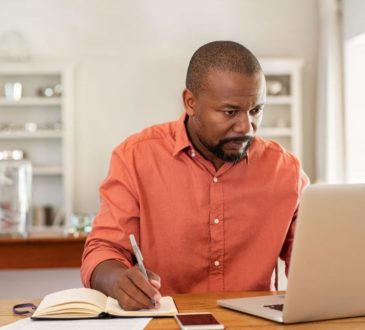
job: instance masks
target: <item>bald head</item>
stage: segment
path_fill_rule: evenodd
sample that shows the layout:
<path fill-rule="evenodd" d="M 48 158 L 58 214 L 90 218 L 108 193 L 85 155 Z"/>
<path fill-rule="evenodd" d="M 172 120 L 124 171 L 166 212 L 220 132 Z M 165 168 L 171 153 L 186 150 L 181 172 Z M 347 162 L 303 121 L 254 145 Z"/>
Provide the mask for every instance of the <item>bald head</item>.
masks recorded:
<path fill-rule="evenodd" d="M 187 72 L 186 81 L 186 88 L 197 95 L 204 86 L 208 72 L 213 70 L 222 71 L 229 71 L 243 74 L 249 76 L 262 72 L 261 66 L 253 53 L 245 47 L 238 43 L 230 41 L 215 41 L 204 45 L 197 50 L 193 55 L 190 61 Z"/>

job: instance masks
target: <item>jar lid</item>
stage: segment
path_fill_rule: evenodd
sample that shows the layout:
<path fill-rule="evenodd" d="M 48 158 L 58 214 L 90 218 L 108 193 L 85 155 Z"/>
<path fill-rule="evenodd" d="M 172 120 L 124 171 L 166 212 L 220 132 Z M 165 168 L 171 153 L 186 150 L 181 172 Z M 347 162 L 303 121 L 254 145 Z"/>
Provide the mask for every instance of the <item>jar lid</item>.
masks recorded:
<path fill-rule="evenodd" d="M 0 150 L 0 160 L 21 160 L 24 158 L 24 154 L 23 150 Z"/>

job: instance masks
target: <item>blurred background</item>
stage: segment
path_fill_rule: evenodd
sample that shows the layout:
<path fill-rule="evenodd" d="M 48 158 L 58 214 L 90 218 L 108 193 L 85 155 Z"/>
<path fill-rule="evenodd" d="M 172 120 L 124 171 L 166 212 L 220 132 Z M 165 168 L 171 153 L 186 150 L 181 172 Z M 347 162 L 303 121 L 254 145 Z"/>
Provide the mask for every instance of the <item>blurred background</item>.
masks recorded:
<path fill-rule="evenodd" d="M 99 205 L 98 188 L 107 173 L 111 152 L 124 138 L 151 125 L 177 119 L 183 111 L 181 94 L 183 90 L 187 66 L 193 52 L 203 44 L 216 40 L 234 40 L 248 47 L 261 60 L 269 81 L 268 90 L 270 98 L 266 108 L 267 126 L 263 128 L 261 134 L 280 141 L 301 158 L 304 169 L 313 182 L 363 182 L 365 178 L 365 162 L 363 125 L 365 118 L 362 82 L 365 71 L 365 2 L 361 0 L 199 0 L 174 1 L 168 0 L 134 1 L 120 0 L 0 0 L 0 150 L 21 150 L 25 153 L 19 160 L 32 164 L 32 187 L 29 209 L 31 225 L 35 232 L 66 231 L 71 234 L 87 232 Z"/>

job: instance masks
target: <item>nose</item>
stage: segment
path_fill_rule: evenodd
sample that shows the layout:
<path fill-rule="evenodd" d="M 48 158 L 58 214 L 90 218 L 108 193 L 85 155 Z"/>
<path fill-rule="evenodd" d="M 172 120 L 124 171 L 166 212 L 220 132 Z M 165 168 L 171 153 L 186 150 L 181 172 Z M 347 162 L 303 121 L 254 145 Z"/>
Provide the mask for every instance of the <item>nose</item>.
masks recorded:
<path fill-rule="evenodd" d="M 233 126 L 233 131 L 238 135 L 245 135 L 251 132 L 252 127 L 251 119 L 248 113 L 242 112 L 236 117 L 236 118 L 235 122 Z"/>

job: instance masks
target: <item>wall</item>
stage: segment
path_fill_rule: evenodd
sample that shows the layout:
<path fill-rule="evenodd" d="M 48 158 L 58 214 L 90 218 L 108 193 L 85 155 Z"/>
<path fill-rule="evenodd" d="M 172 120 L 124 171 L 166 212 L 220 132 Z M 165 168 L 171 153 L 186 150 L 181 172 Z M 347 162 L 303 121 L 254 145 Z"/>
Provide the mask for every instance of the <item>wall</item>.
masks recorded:
<path fill-rule="evenodd" d="M 361 0 L 342 0 L 343 13 L 344 29 L 344 40 L 346 41 L 352 38 L 362 34 L 365 32 L 365 22 L 364 18 L 365 8 L 365 1 Z"/>
<path fill-rule="evenodd" d="M 365 163 L 365 154 L 358 151 L 362 149 L 365 142 L 363 124 L 365 120 L 365 114 L 364 110 L 365 106 L 363 83 L 365 72 L 365 19 L 365 1 L 357 0 L 343 0 L 343 26 L 344 48 L 345 105 L 346 142 L 346 178 L 348 182 L 356 183 L 365 182 L 365 175 L 364 171 Z"/>
<path fill-rule="evenodd" d="M 10 299 L 25 298 L 29 299 L 40 298 L 52 292 L 70 288 L 82 287 L 79 269 L 73 268 L 57 268 L 59 269 L 19 270 L 4 270 L 0 271 L 0 299 Z"/>
<path fill-rule="evenodd" d="M 122 139 L 148 125 L 176 119 L 182 111 L 181 96 L 187 64 L 194 50 L 205 42 L 220 39 L 230 39 L 243 43 L 260 57 L 295 57 L 304 59 L 303 92 L 304 169 L 315 180 L 314 165 L 314 126 L 317 49 L 317 0 L 199 0 L 172 1 L 168 0 L 134 1 L 110 0 L 106 1 L 90 0 L 1 0 L 0 33 L 15 28 L 22 32 L 29 40 L 34 57 L 65 59 L 70 60 L 77 64 L 76 81 L 76 146 L 75 164 L 76 168 L 75 207 L 77 211 L 95 212 L 98 208 L 98 186 L 106 174 L 111 151 Z"/>

